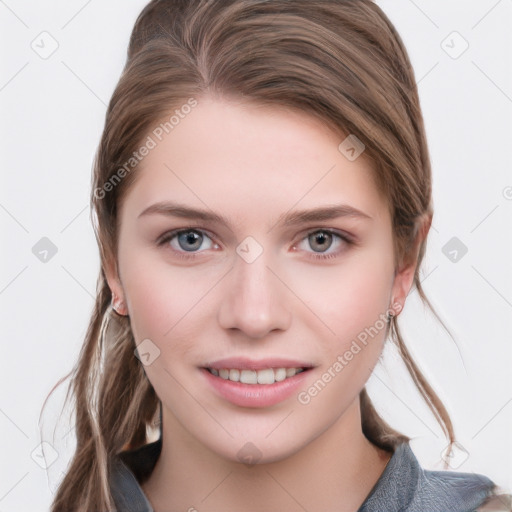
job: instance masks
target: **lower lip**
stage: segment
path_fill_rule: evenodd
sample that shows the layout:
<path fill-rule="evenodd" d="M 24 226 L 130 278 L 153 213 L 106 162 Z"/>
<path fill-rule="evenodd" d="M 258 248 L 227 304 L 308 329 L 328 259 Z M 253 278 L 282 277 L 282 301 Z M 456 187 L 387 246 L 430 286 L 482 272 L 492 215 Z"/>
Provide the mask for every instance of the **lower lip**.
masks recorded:
<path fill-rule="evenodd" d="M 236 382 L 213 375 L 209 370 L 201 367 L 201 370 L 207 380 L 219 395 L 235 405 L 243 407 L 251 407 L 258 408 L 271 406 L 283 401 L 289 397 L 300 388 L 309 373 L 310 369 L 301 372 L 292 377 L 289 377 L 282 381 L 271 384 L 245 384 L 240 382 Z"/>

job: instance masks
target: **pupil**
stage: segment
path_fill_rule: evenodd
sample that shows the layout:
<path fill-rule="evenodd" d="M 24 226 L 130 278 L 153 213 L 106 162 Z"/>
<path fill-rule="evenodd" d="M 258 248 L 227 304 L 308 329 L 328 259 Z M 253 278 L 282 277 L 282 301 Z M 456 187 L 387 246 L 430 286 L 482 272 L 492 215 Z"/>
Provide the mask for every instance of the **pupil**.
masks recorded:
<path fill-rule="evenodd" d="M 195 232 L 189 231 L 180 235 L 179 239 L 181 248 L 187 251 L 191 251 L 200 247 L 202 240 L 202 236 Z M 181 244 L 181 241 L 184 241 L 185 247 Z M 195 241 L 194 247 L 185 244 L 194 244 Z"/>
<path fill-rule="evenodd" d="M 330 234 L 321 232 L 313 235 L 314 243 L 312 244 L 314 249 L 314 246 L 319 239 L 321 241 L 318 245 L 320 249 L 325 249 L 329 247 L 330 245 L 331 238 L 332 238 Z"/>

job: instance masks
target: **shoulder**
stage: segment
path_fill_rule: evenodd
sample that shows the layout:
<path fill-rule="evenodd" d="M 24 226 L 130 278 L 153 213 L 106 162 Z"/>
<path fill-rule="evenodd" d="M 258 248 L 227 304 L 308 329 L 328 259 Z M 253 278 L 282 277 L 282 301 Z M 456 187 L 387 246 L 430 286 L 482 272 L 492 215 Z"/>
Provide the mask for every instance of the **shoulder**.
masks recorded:
<path fill-rule="evenodd" d="M 407 512 L 474 512 L 509 511 L 506 495 L 497 495 L 497 485 L 489 478 L 481 474 L 458 472 L 446 470 L 442 471 L 426 470 L 421 467 L 408 443 L 401 443 L 396 448 L 386 468 L 370 494 L 361 507 L 359 512 L 374 512 L 386 510 L 393 510 Z M 484 506 L 492 508 L 479 508 Z"/>
<path fill-rule="evenodd" d="M 472 512 L 478 510 L 495 492 L 496 486 L 492 480 L 482 474 L 447 471 L 432 471 L 420 469 L 419 477 L 413 497 L 407 510 L 439 511 L 443 510 Z"/>

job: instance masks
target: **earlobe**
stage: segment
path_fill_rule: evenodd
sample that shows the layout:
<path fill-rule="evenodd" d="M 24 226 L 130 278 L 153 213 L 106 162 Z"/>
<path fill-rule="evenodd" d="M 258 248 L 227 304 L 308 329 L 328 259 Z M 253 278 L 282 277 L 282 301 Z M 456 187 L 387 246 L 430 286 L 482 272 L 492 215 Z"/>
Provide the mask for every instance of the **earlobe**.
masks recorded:
<path fill-rule="evenodd" d="M 392 291 L 393 302 L 390 307 L 394 308 L 397 316 L 403 308 L 407 297 L 411 289 L 413 284 L 418 261 L 420 247 L 427 235 L 431 225 L 432 215 L 425 215 L 418 220 L 418 227 L 415 241 L 413 247 L 408 254 L 403 257 L 400 266 L 396 271 Z"/>
<path fill-rule="evenodd" d="M 393 300 L 391 306 L 389 307 L 395 311 L 395 316 L 398 316 L 404 307 L 407 296 L 413 284 L 416 265 L 414 262 L 398 270 L 396 273 L 393 285 L 392 294 Z"/>
<path fill-rule="evenodd" d="M 111 304 L 114 311 L 121 316 L 128 316 L 128 313 L 123 299 L 119 298 L 114 292 L 112 295 L 112 299 Z"/>
<path fill-rule="evenodd" d="M 105 276 L 112 294 L 111 306 L 115 312 L 122 316 L 127 316 L 128 313 L 125 302 L 124 291 L 117 271 L 117 267 L 115 263 L 110 261 L 105 264 Z"/>

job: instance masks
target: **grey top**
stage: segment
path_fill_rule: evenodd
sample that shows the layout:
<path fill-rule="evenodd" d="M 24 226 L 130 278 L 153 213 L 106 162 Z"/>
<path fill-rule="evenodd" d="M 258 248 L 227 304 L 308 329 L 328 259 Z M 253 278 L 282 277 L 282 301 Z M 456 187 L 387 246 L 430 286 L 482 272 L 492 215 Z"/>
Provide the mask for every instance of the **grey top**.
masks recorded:
<path fill-rule="evenodd" d="M 494 492 L 495 485 L 489 478 L 480 474 L 445 471 L 423 470 L 408 443 L 403 443 L 398 445 L 382 474 L 357 512 L 473 512 Z M 161 438 L 135 450 L 121 452 L 114 461 L 110 482 L 110 486 L 117 512 L 154 512 L 140 485 L 150 474 L 161 452 Z"/>

